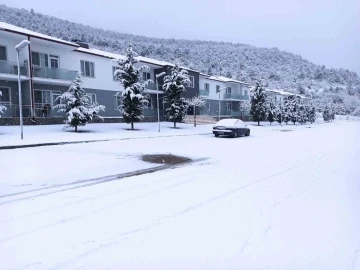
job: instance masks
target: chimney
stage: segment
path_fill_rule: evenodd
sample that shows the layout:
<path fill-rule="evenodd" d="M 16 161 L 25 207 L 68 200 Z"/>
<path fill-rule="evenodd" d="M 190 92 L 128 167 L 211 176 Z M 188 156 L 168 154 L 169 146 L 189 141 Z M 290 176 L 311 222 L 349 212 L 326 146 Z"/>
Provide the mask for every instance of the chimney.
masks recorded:
<path fill-rule="evenodd" d="M 73 40 L 72 41 L 72 42 L 78 44 L 80 47 L 84 48 L 89 49 L 89 44 L 80 40 L 75 39 Z"/>

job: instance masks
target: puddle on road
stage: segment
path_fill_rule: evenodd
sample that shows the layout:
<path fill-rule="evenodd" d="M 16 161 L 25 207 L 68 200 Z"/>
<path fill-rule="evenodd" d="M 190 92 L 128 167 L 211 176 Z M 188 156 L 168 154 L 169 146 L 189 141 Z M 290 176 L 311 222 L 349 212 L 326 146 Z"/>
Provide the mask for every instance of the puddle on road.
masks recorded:
<path fill-rule="evenodd" d="M 153 154 L 151 155 L 142 155 L 141 158 L 142 161 L 151 163 L 160 164 L 165 164 L 172 165 L 186 163 L 192 161 L 191 159 L 184 157 L 168 154 Z"/>

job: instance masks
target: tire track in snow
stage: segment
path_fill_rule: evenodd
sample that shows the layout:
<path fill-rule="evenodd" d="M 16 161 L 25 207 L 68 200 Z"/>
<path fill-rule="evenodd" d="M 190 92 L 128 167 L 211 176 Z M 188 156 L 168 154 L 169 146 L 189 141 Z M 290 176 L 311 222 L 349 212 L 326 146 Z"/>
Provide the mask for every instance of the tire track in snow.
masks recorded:
<path fill-rule="evenodd" d="M 174 214 L 161 217 L 154 221 L 150 222 L 147 224 L 134 229 L 123 232 L 114 237 L 118 238 L 122 238 L 104 243 L 85 252 L 71 259 L 58 263 L 49 269 L 61 269 L 67 266 L 75 263 L 82 258 L 89 256 L 96 253 L 105 248 L 109 248 L 118 244 L 124 239 L 123 237 L 139 233 L 153 228 L 168 220 L 173 219 L 179 217 L 188 213 L 199 209 L 212 203 L 227 197 L 245 189 L 264 182 L 275 177 L 280 175 L 285 174 L 291 171 L 308 165 L 312 163 L 329 157 L 335 155 L 341 151 L 336 151 L 333 153 L 324 155 L 320 157 L 315 160 L 308 161 L 298 165 L 281 171 L 263 178 L 255 182 L 232 189 L 228 191 L 212 197 L 197 204 L 191 205 L 180 211 Z M 247 246 L 251 245 L 251 241 L 246 241 L 243 246 L 241 250 L 243 252 L 246 250 Z M 266 235 L 270 230 L 265 231 Z"/>

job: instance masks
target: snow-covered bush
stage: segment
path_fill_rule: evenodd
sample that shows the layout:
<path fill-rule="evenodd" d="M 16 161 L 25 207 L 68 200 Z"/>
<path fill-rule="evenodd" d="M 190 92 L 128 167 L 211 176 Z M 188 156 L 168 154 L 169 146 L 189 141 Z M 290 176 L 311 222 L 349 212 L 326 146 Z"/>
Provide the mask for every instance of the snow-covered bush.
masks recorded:
<path fill-rule="evenodd" d="M 260 125 L 260 121 L 264 121 L 266 119 L 267 107 L 267 99 L 265 90 L 261 82 L 257 82 L 255 86 L 252 90 L 251 103 L 250 115 L 251 115 L 253 121 L 258 122 L 258 125 Z"/>
<path fill-rule="evenodd" d="M 82 88 L 82 78 L 80 74 L 78 74 L 75 80 L 71 84 L 68 91 L 63 93 L 62 95 L 57 98 L 62 102 L 56 106 L 52 109 L 58 109 L 58 112 L 65 112 L 67 116 L 67 120 L 66 121 L 67 127 L 74 127 L 76 133 L 78 126 L 83 126 L 94 118 L 98 117 L 101 118 L 98 112 L 105 111 L 105 106 L 96 103 L 90 104 L 90 98 Z"/>
<path fill-rule="evenodd" d="M 117 94 L 121 95 L 121 104 L 120 108 L 119 108 L 126 123 L 131 124 L 131 129 L 134 129 L 134 122 L 138 122 L 144 118 L 143 113 L 144 104 L 148 102 L 146 98 L 143 94 L 146 86 L 152 80 L 148 80 L 142 83 L 141 77 L 142 71 L 147 71 L 150 69 L 146 66 L 142 66 L 138 69 L 133 65 L 139 61 L 135 58 L 138 54 L 133 50 L 131 42 L 129 44 L 126 51 L 126 59 L 122 59 L 118 60 L 118 65 L 114 73 L 115 80 L 119 82 L 124 87 L 124 91 Z"/>
<path fill-rule="evenodd" d="M 189 77 L 186 70 L 180 69 L 178 65 L 175 65 L 171 71 L 171 75 L 164 76 L 164 82 L 163 86 L 164 94 L 164 101 L 167 105 L 166 112 L 167 118 L 174 123 L 174 128 L 176 128 L 176 122 L 182 122 L 186 114 L 187 108 L 188 108 L 186 100 L 182 97 L 182 93 L 186 90 L 184 87 L 190 83 Z"/>
<path fill-rule="evenodd" d="M 196 108 L 198 107 L 200 108 L 205 106 L 206 102 L 202 97 L 196 96 L 188 100 L 187 101 L 188 106 L 192 106 L 193 107 L 194 117 L 194 127 L 196 127 Z"/>

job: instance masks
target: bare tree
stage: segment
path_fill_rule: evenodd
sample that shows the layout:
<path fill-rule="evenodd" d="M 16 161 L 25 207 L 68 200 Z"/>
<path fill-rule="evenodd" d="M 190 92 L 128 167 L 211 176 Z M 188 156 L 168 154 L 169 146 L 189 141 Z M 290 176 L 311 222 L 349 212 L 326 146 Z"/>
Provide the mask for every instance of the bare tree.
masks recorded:
<path fill-rule="evenodd" d="M 202 97 L 196 96 L 187 101 L 188 106 L 192 106 L 193 107 L 194 115 L 194 127 L 196 127 L 196 107 L 204 107 L 206 103 L 206 102 Z"/>

